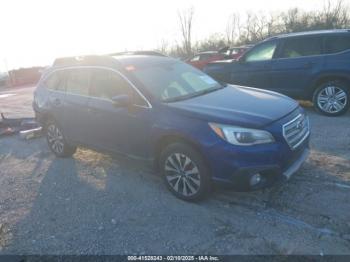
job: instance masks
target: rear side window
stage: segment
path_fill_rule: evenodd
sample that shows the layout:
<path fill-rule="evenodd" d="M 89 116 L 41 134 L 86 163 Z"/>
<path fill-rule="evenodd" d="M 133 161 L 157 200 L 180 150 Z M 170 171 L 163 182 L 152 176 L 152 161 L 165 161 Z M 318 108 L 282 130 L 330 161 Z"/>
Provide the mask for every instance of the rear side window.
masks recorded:
<path fill-rule="evenodd" d="M 83 95 L 87 96 L 88 95 L 89 77 L 89 70 L 87 69 L 74 69 L 67 72 L 66 83 L 66 87 L 67 93 L 75 94 L 79 95 Z"/>
<path fill-rule="evenodd" d="M 47 89 L 59 91 L 65 91 L 65 73 L 62 69 L 61 71 L 58 71 L 54 72 L 48 76 L 48 77 L 45 81 L 45 85 Z"/>
<path fill-rule="evenodd" d="M 292 58 L 308 56 L 318 55 L 322 54 L 322 37 L 316 36 L 318 37 L 306 37 L 294 38 L 286 39 L 285 41 L 279 57 L 282 58 Z"/>
<path fill-rule="evenodd" d="M 350 49 L 350 36 L 349 34 L 343 35 L 335 35 L 327 36 L 325 39 L 325 53 L 328 54 L 336 53 L 344 51 Z"/>

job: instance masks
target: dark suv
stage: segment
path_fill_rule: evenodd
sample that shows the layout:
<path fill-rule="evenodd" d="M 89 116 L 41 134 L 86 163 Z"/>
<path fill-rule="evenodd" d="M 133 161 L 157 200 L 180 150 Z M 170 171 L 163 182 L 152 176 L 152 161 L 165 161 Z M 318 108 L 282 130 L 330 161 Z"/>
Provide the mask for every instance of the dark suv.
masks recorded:
<path fill-rule="evenodd" d="M 168 187 L 176 196 L 186 200 L 194 200 L 203 196 L 209 191 L 211 182 L 230 184 L 241 189 L 256 189 L 290 177 L 295 173 L 307 157 L 310 131 L 308 118 L 301 107 L 293 100 L 285 96 L 264 90 L 221 84 L 199 70 L 180 61 L 159 55 L 115 55 L 111 56 L 91 56 L 76 58 L 58 59 L 54 66 L 45 71 L 35 91 L 33 105 L 36 117 L 45 130 L 49 147 L 59 158 L 73 155 L 77 147 L 81 145 L 104 151 L 116 152 L 152 161 L 161 173 Z"/>
<path fill-rule="evenodd" d="M 276 91 L 287 95 L 297 99 L 309 100 L 313 102 L 316 109 L 322 113 L 329 116 L 337 116 L 345 113 L 349 107 L 350 81 L 350 30 L 331 30 L 327 31 L 321 31 L 305 32 L 282 35 L 270 38 L 260 43 L 249 51 L 237 61 L 220 61 L 211 63 L 203 70 L 208 74 L 219 80 L 229 83 L 249 86 Z"/>

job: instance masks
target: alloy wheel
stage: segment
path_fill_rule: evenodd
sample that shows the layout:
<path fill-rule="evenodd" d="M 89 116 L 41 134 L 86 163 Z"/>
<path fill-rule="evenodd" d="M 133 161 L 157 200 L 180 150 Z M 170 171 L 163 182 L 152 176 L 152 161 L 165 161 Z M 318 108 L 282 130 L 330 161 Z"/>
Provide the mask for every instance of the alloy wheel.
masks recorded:
<path fill-rule="evenodd" d="M 63 136 L 60 130 L 53 124 L 52 124 L 48 126 L 47 131 L 47 139 L 50 146 L 53 151 L 58 154 L 62 154 L 64 150 L 64 141 Z"/>
<path fill-rule="evenodd" d="M 196 164 L 187 156 L 181 153 L 173 153 L 166 159 L 164 168 L 165 170 L 166 180 L 173 190 L 182 195 L 188 197 L 195 195 L 199 191 L 201 183 L 200 173 L 198 168 Z"/>
<path fill-rule="evenodd" d="M 343 110 L 347 104 L 347 95 L 342 88 L 340 88 L 336 86 L 327 86 L 320 91 L 317 97 L 317 103 L 319 107 L 320 108 L 325 112 L 332 114 L 338 113 L 339 112 Z"/>

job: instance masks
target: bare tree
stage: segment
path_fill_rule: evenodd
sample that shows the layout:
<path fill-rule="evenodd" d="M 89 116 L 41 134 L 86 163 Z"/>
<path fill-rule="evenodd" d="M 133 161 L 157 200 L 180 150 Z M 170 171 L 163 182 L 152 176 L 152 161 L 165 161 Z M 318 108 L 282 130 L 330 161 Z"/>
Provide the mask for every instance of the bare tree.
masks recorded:
<path fill-rule="evenodd" d="M 169 53 L 168 52 L 169 42 L 164 39 L 162 39 L 159 44 L 157 49 L 160 53 L 165 54 Z"/>
<path fill-rule="evenodd" d="M 234 13 L 229 17 L 226 28 L 226 36 L 227 44 L 229 45 L 233 45 L 233 44 L 237 39 L 237 37 L 241 34 L 240 25 L 240 17 L 238 13 Z"/>
<path fill-rule="evenodd" d="M 182 11 L 178 11 L 178 15 L 182 37 L 182 42 L 183 50 L 187 56 L 191 55 L 192 53 L 192 24 L 194 12 L 194 8 L 192 7 L 190 8 Z"/>
<path fill-rule="evenodd" d="M 266 36 L 269 37 L 280 33 L 283 32 L 283 28 L 281 20 L 281 14 L 279 13 L 270 13 L 269 16 L 269 18 L 267 22 L 267 27 Z"/>
<path fill-rule="evenodd" d="M 339 28 L 343 28 L 348 26 L 349 24 L 349 19 L 348 10 L 344 4 L 343 0 L 338 0 L 333 6 L 334 0 L 333 3 L 329 0 L 325 3 L 322 13 L 321 11 L 315 18 L 316 18 L 315 24 L 321 29 L 326 28 L 326 29 Z"/>
<path fill-rule="evenodd" d="M 195 48 L 196 50 L 201 52 L 204 51 L 216 51 L 221 49 L 227 46 L 227 44 L 225 40 L 225 36 L 224 35 L 219 33 L 216 33 L 211 35 L 206 39 L 204 39 L 196 43 Z"/>
<path fill-rule="evenodd" d="M 268 22 L 264 14 L 258 15 L 256 14 L 248 11 L 246 20 L 244 25 L 242 28 L 243 33 L 241 34 L 240 41 L 245 43 L 256 42 L 261 40 L 266 37 L 267 31 Z"/>
<path fill-rule="evenodd" d="M 219 33 L 213 34 L 208 38 L 200 40 L 194 45 L 191 41 L 193 12 L 193 8 L 178 13 L 181 29 L 182 36 L 180 44 L 176 43 L 176 48 L 170 47 L 169 51 L 177 56 L 185 57 L 192 53 L 195 49 L 204 50 L 218 49 L 224 45 L 238 45 L 251 43 L 255 43 L 266 38 L 277 34 L 324 29 L 350 28 L 350 11 L 349 6 L 344 4 L 345 0 L 325 0 L 325 4 L 323 10 L 317 11 L 307 12 L 299 8 L 294 8 L 281 12 L 269 13 L 271 14 L 250 12 L 244 17 L 235 13 L 230 16 L 227 22 L 224 34 Z"/>

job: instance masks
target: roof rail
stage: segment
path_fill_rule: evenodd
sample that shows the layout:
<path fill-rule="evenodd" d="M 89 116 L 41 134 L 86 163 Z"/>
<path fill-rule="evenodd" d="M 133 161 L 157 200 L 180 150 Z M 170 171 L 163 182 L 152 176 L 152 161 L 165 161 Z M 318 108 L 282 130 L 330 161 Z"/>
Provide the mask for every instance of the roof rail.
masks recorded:
<path fill-rule="evenodd" d="M 125 52 L 122 52 L 114 53 L 103 55 L 88 55 L 78 56 L 64 57 L 58 58 L 53 62 L 53 66 L 71 66 L 88 64 L 89 62 L 104 61 L 100 59 L 104 59 L 108 58 L 112 59 L 112 56 L 133 55 L 140 55 L 159 56 L 166 57 L 166 55 L 160 53 L 155 51 L 130 51 Z"/>

